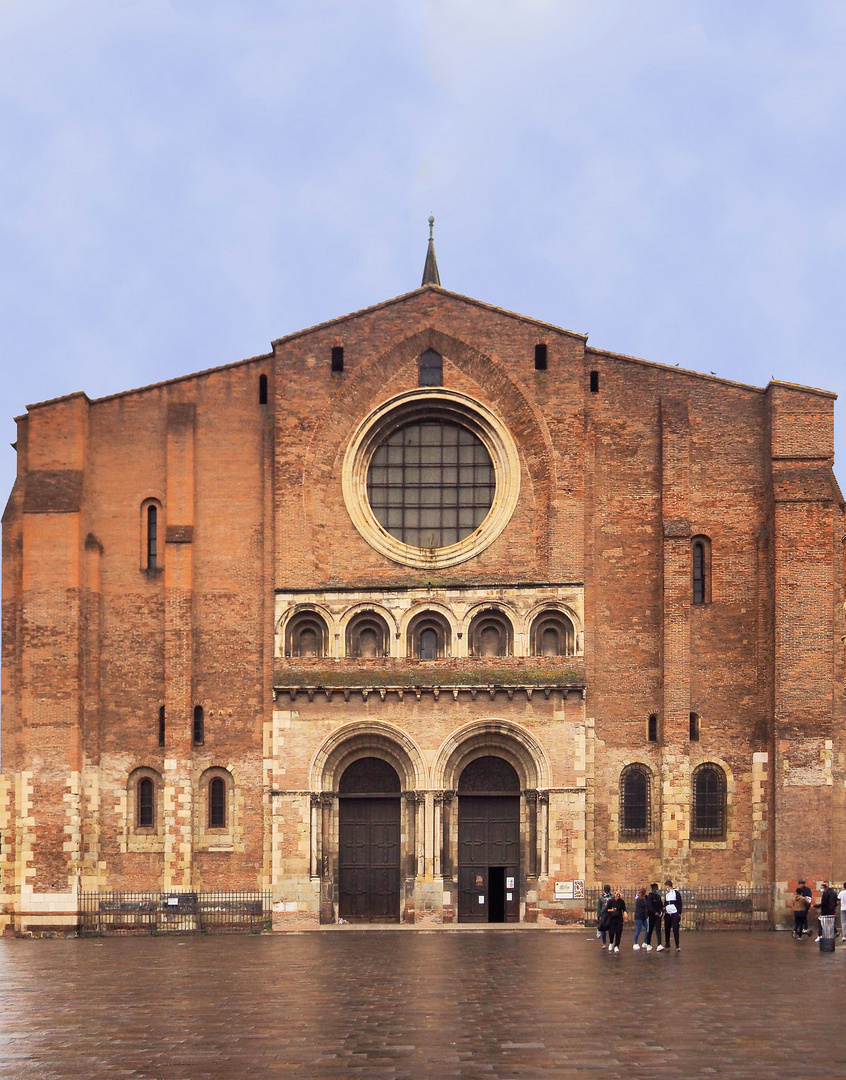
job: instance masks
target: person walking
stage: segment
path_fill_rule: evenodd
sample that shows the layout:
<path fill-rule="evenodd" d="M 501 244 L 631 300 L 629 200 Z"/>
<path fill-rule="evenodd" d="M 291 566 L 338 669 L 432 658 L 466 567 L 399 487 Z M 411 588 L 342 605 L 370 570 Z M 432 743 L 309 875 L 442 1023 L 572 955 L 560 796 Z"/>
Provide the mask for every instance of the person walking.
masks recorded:
<path fill-rule="evenodd" d="M 639 938 L 642 930 L 644 935 L 644 943 L 643 947 L 646 948 L 646 939 L 648 922 L 647 891 L 645 888 L 641 888 L 638 893 L 635 903 L 635 929 L 633 950 L 639 951 L 641 947 L 639 943 Z"/>
<path fill-rule="evenodd" d="M 619 889 L 616 889 L 606 908 L 606 915 L 609 921 L 609 938 L 608 951 L 618 953 L 623 929 L 623 925 L 628 916 L 625 902 Z"/>
<path fill-rule="evenodd" d="M 838 895 L 838 901 L 840 905 L 841 939 L 844 942 L 846 942 L 846 882 L 843 883 L 843 888 Z"/>
<path fill-rule="evenodd" d="M 821 918 L 825 916 L 830 916 L 834 917 L 838 898 L 834 889 L 830 887 L 828 881 L 823 881 L 821 889 L 821 898 L 819 904 L 814 906 L 819 907 L 820 918 L 818 934 L 815 942 L 820 942 L 822 935 L 822 927 Z"/>
<path fill-rule="evenodd" d="M 677 952 L 680 952 L 679 937 L 680 921 L 683 908 L 683 902 L 681 892 L 673 886 L 672 880 L 668 878 L 665 882 L 666 891 L 664 899 L 664 935 L 667 949 L 670 945 L 670 935 L 672 931 L 675 942 Z"/>
<path fill-rule="evenodd" d="M 810 904 L 810 900 L 802 891 L 801 885 L 796 888 L 793 903 L 794 924 L 793 931 L 793 937 L 801 940 L 803 935 L 807 933 L 807 916 Z"/>
<path fill-rule="evenodd" d="M 606 917 L 608 903 L 612 898 L 612 894 L 610 885 L 603 885 L 603 892 L 597 902 L 596 915 L 597 913 L 597 936 L 601 938 L 602 942 L 601 948 L 605 950 L 608 930 L 608 921 Z"/>
<path fill-rule="evenodd" d="M 801 892 L 808 900 L 808 908 L 813 907 L 813 897 L 812 890 L 807 885 L 805 879 L 799 879 L 798 883 Z M 805 933 L 810 937 L 811 930 L 806 926 Z"/>
<path fill-rule="evenodd" d="M 645 949 L 650 952 L 652 948 L 651 939 L 654 931 L 656 935 L 658 949 L 663 951 L 661 927 L 664 907 L 662 898 L 660 894 L 658 883 L 651 883 L 650 891 L 647 896 L 648 924 Z"/>

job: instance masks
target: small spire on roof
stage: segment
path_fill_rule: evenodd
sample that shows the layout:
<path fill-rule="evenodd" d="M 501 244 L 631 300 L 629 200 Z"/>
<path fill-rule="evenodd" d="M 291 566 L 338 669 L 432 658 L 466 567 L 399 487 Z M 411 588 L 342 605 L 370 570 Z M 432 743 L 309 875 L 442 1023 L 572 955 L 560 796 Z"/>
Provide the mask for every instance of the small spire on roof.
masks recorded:
<path fill-rule="evenodd" d="M 431 213 L 428 219 L 429 227 L 429 237 L 427 253 L 421 285 L 440 285 L 440 280 L 434 246 L 433 231 L 434 217 Z"/>

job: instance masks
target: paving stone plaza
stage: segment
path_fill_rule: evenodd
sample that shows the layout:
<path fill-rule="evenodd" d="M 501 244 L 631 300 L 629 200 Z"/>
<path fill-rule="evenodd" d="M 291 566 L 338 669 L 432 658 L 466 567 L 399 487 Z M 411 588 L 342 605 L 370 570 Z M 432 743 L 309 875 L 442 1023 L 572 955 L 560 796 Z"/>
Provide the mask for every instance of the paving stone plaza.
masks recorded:
<path fill-rule="evenodd" d="M 261 1078 L 489 1078 L 495 1080 L 558 1080 L 597 1075 L 617 1077 L 842 1077 L 846 1072 L 846 949 L 822 954 L 811 939 L 798 944 L 786 933 L 684 933 L 680 953 L 633 953 L 629 932 L 619 955 L 604 954 L 587 931 L 542 931 L 500 928 L 436 933 L 401 930 L 339 930 L 280 935 L 0 941 L 0 1075 L 5 1080 L 117 1080 L 251 1080 Z"/>

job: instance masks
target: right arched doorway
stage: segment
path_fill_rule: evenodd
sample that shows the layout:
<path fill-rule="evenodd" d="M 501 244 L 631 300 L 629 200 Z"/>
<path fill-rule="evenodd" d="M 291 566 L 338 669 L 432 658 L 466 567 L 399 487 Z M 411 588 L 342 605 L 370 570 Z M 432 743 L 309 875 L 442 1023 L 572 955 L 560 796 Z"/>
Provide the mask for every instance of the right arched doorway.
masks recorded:
<path fill-rule="evenodd" d="M 519 922 L 519 861 L 520 785 L 517 772 L 509 762 L 497 756 L 482 756 L 471 761 L 461 773 L 458 785 L 458 836 L 459 922 Z"/>

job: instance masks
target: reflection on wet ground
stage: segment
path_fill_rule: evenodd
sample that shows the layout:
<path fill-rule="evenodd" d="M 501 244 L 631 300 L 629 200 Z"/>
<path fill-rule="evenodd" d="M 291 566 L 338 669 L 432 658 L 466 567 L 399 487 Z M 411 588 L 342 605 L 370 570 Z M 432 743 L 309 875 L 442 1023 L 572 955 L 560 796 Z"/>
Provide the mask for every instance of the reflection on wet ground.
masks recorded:
<path fill-rule="evenodd" d="M 136 1077 L 145 1080 L 251 1080 L 255 1078 L 509 1078 L 554 1080 L 597 1075 L 620 1077 L 841 1077 L 846 1074 L 846 949 L 822 955 L 811 939 L 800 944 L 784 933 L 718 933 L 683 934 L 681 953 L 632 952 L 628 934 L 619 955 L 607 955 L 587 932 L 499 931 L 481 932 L 340 931 L 274 935 L 84 940 L 0 940 L 0 1074 L 3 1080 Z"/>

